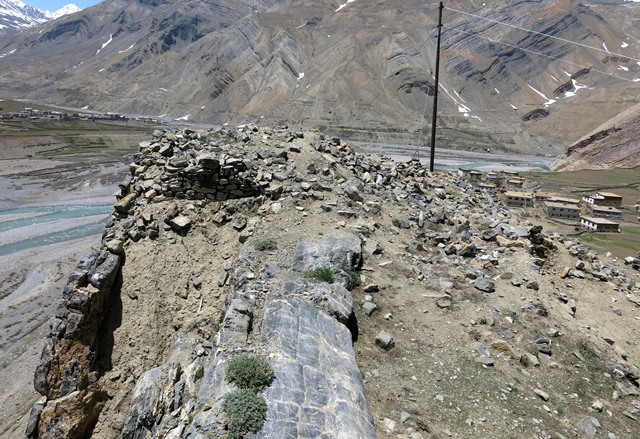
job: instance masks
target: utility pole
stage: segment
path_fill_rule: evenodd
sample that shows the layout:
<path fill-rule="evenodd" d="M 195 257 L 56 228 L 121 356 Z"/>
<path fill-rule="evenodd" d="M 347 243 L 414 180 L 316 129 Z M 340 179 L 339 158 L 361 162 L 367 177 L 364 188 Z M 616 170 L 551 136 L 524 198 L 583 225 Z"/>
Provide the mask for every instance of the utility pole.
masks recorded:
<path fill-rule="evenodd" d="M 435 69 L 435 89 L 433 105 L 432 124 L 431 140 L 430 163 L 430 172 L 434 172 L 435 148 L 436 129 L 437 109 L 437 104 L 439 88 L 439 74 L 440 52 L 441 31 L 442 25 L 442 19 L 443 3 L 441 0 L 439 7 L 438 37 L 437 42 L 436 62 Z"/>

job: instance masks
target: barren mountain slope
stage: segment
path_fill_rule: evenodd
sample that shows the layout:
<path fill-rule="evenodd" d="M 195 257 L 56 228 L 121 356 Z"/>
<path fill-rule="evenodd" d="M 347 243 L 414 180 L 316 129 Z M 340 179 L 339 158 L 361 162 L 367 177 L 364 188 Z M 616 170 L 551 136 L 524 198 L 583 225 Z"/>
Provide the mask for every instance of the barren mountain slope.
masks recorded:
<path fill-rule="evenodd" d="M 233 387 L 223 380 L 229 359 L 246 352 L 265 356 L 276 371 L 275 381 L 262 393 L 268 407 L 263 431 L 251 437 L 301 436 L 409 438 L 463 437 L 634 437 L 640 413 L 638 383 L 640 308 L 637 259 L 632 267 L 608 255 L 597 255 L 574 240 L 543 231 L 518 210 L 507 210 L 498 198 L 475 190 L 453 173 L 430 174 L 416 161 L 397 163 L 377 156 L 357 154 L 343 141 L 316 133 L 249 126 L 237 132 L 207 131 L 157 132 L 152 141 L 143 143 L 104 236 L 102 252 L 84 260 L 71 278 L 36 375 L 36 387 L 50 396 L 33 410 L 31 437 L 57 437 L 66 429 L 92 432 L 92 437 L 222 437 L 229 421 L 220 404 Z M 314 268 L 327 268 L 333 279 L 318 274 Z M 350 370 L 354 354 L 360 373 Z"/>
<path fill-rule="evenodd" d="M 640 168 L 640 118 L 640 105 L 637 105 L 615 117 L 580 139 L 570 146 L 564 156 L 560 156 L 551 164 L 554 170 L 602 169 L 615 168 Z"/>
<path fill-rule="evenodd" d="M 387 137 L 388 132 L 404 142 L 414 142 L 430 118 L 434 79 L 438 2 L 410 0 L 400 3 L 362 0 L 346 3 L 324 0 L 286 1 L 140 1 L 108 0 L 71 17 L 51 22 L 0 44 L 0 82 L 3 92 L 12 96 L 105 110 L 220 123 L 245 123 L 261 119 L 271 124 L 281 120 L 294 125 L 339 127 L 346 135 Z M 439 102 L 440 144 L 488 147 L 556 154 L 596 126 L 637 103 L 640 72 L 639 25 L 640 5 L 634 2 L 594 1 L 521 0 L 513 2 L 450 1 L 446 5 L 442 35 L 441 90 Z"/>

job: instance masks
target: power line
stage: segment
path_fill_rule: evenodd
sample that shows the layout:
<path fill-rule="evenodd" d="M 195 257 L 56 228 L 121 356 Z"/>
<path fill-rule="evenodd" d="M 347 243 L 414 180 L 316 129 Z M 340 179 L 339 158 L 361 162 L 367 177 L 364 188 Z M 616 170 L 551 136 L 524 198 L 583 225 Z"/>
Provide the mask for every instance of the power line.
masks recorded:
<path fill-rule="evenodd" d="M 447 7 L 445 9 L 465 15 L 466 15 L 483 20 L 502 25 L 521 30 L 538 35 L 543 36 L 590 49 L 617 56 L 640 62 L 640 59 L 617 53 L 596 47 L 591 46 L 548 34 L 548 33 L 539 32 L 514 25 L 491 19 L 478 15 L 470 13 Z"/>
<path fill-rule="evenodd" d="M 364 109 L 352 120 L 349 122 L 357 122 L 361 116 L 365 113 L 370 106 L 375 102 L 391 83 L 394 78 L 400 72 L 398 72 L 392 76 L 374 98 L 367 104 L 366 104 Z M 418 55 L 420 51 L 428 42 L 437 28 L 434 28 L 424 41 L 415 51 Z M 410 57 L 413 58 L 413 56 Z"/>
<path fill-rule="evenodd" d="M 634 80 L 622 77 L 618 75 L 599 70 L 592 67 L 586 66 L 569 61 L 556 57 L 520 47 L 519 46 L 491 39 L 490 37 L 484 37 L 461 29 L 455 28 L 448 28 L 454 31 L 460 32 L 478 38 L 484 38 L 488 40 L 493 43 L 501 44 L 506 46 L 544 57 L 559 61 L 565 63 L 573 65 L 582 69 L 588 69 L 595 72 L 622 80 L 630 82 L 637 82 Z"/>

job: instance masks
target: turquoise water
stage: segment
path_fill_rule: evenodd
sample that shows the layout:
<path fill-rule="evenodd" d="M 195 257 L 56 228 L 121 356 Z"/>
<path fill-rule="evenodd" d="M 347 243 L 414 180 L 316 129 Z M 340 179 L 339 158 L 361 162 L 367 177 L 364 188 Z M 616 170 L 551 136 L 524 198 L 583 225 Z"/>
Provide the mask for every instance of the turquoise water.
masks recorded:
<path fill-rule="evenodd" d="M 7 231 L 22 227 L 43 224 L 71 219 L 104 214 L 104 219 L 97 222 L 76 227 L 65 230 L 27 239 L 7 245 L 0 245 L 0 256 L 8 255 L 19 251 L 51 244 L 64 242 L 79 238 L 100 234 L 108 220 L 108 215 L 114 207 L 110 205 L 82 206 L 48 206 L 29 208 L 23 208 L 0 211 L 0 221 L 3 217 L 26 214 L 33 214 L 33 217 L 11 220 L 0 223 L 0 232 Z"/>
<path fill-rule="evenodd" d="M 55 206 L 27 207 L 18 209 L 0 210 L 0 221 L 2 221 L 2 216 L 8 216 L 33 213 L 33 217 L 1 222 L 0 223 L 0 232 L 7 230 L 16 229 L 19 227 L 31 226 L 35 224 L 40 224 L 55 221 L 59 221 L 71 218 L 80 218 L 84 216 L 88 216 L 104 214 L 108 215 L 114 207 L 109 203 L 108 205 L 90 206 Z"/>

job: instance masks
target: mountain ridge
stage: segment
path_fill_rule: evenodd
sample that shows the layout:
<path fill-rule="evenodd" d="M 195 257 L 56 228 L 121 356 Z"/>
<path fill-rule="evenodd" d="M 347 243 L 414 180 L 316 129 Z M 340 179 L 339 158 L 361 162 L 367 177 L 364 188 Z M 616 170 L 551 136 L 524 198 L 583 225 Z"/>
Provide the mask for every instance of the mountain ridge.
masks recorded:
<path fill-rule="evenodd" d="M 107 0 L 88 10 L 0 43 L 0 63 L 12 63 L 0 73 L 0 83 L 8 94 L 78 107 L 216 124 L 281 123 L 309 127 L 340 127 L 344 131 L 365 131 L 384 142 L 390 128 L 403 133 L 404 141 L 415 142 L 428 130 L 434 86 L 435 34 L 437 2 L 408 1 L 401 6 L 358 0 L 353 2 L 306 0 L 302 3 L 284 0 L 230 2 L 225 0 L 172 2 Z M 443 146 L 487 148 L 556 156 L 587 132 L 635 104 L 640 93 L 640 34 L 633 18 L 640 15 L 640 4 L 619 1 L 561 2 L 552 0 L 516 1 L 506 6 L 500 2 L 447 2 L 443 32 L 437 141 Z M 568 44 L 573 39 L 582 45 Z"/>

